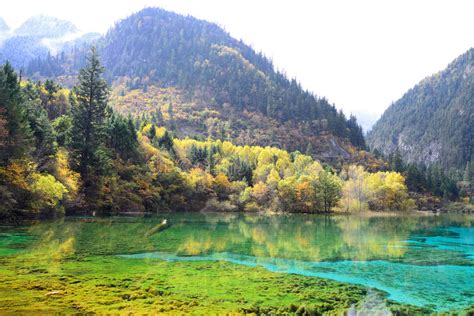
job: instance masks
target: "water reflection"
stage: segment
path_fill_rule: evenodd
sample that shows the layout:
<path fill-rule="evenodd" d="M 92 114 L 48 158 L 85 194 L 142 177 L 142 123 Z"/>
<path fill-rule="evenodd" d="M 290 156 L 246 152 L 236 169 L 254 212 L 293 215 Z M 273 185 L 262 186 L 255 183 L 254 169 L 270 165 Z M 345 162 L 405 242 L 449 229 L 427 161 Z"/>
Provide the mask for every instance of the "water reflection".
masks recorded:
<path fill-rule="evenodd" d="M 125 254 L 158 251 L 171 253 L 182 256 L 193 256 L 224 252 L 257 257 L 294 259 L 311 262 L 345 260 L 359 261 L 378 260 L 386 260 L 424 265 L 431 264 L 442 264 L 473 265 L 473 260 L 469 257 L 474 250 L 472 230 L 467 231 L 462 227 L 473 228 L 474 216 L 410 216 L 398 217 L 388 216 L 382 217 L 283 215 L 268 216 L 252 214 L 212 213 L 208 214 L 167 214 L 160 217 L 144 219 L 124 218 L 98 219 L 83 219 L 79 218 L 47 223 L 39 223 L 26 229 L 33 238 L 22 240 L 33 256 L 45 253 L 53 261 L 69 256 Z M 166 229 L 151 235 L 146 234 L 161 222 L 166 217 L 171 225 Z M 19 248 L 18 244 L 9 245 L 0 243 L 1 248 Z"/>

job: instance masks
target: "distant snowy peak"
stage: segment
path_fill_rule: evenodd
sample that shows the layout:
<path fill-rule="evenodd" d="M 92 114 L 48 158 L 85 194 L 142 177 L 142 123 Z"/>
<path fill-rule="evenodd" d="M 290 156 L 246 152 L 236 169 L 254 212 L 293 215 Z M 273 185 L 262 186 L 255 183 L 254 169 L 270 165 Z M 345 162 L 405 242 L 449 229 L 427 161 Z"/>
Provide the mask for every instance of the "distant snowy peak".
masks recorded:
<path fill-rule="evenodd" d="M 79 31 L 77 27 L 72 23 L 65 20 L 61 20 L 57 18 L 43 15 L 39 15 L 30 18 L 23 23 L 19 28 L 14 31 L 14 34 L 18 36 L 29 36 L 41 38 L 59 38 L 64 37 L 70 34 L 78 33 Z"/>
<path fill-rule="evenodd" d="M 42 15 L 30 17 L 20 27 L 11 31 L 0 17 L 0 64 L 8 61 L 16 68 L 23 68 L 27 67 L 30 61 L 36 58 L 46 57 L 48 53 L 55 55 L 65 50 L 80 46 L 89 45 L 101 36 L 97 33 L 83 33 L 71 22 L 53 17 Z"/>
<path fill-rule="evenodd" d="M 5 32 L 9 31 L 9 27 L 8 26 L 4 20 L 4 19 L 0 17 L 0 32 Z"/>

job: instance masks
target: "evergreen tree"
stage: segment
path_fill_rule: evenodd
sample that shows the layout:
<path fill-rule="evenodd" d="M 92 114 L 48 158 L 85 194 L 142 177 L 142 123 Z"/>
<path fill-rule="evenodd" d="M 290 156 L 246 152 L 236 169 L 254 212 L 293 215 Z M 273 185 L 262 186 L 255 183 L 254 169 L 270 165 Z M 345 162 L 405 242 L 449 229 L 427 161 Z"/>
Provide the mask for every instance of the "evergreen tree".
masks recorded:
<path fill-rule="evenodd" d="M 72 118 L 68 115 L 62 115 L 54 120 L 52 123 L 53 128 L 56 139 L 57 145 L 62 147 L 70 145 L 71 141 Z"/>
<path fill-rule="evenodd" d="M 466 165 L 463 175 L 463 181 L 473 183 L 474 181 L 474 161 L 469 161 L 471 162 L 467 162 Z"/>
<path fill-rule="evenodd" d="M 166 130 L 163 136 L 164 137 L 161 137 L 158 143 L 160 147 L 165 149 L 172 153 L 173 149 L 173 139 L 169 132 Z"/>
<path fill-rule="evenodd" d="M 136 153 L 138 145 L 135 128 L 134 129 L 133 123 L 119 115 L 113 114 L 108 125 L 109 137 L 109 147 L 114 150 L 117 155 L 124 159 L 129 159 L 134 157 Z"/>
<path fill-rule="evenodd" d="M 245 181 L 250 186 L 252 185 L 252 181 L 253 171 L 252 167 L 245 161 L 240 159 L 238 156 L 229 167 L 227 171 L 228 178 L 232 181 Z"/>
<path fill-rule="evenodd" d="M 404 172 L 405 170 L 405 168 L 403 160 L 400 152 L 397 150 L 394 154 L 389 157 L 390 165 L 391 165 L 391 169 L 397 172 Z"/>
<path fill-rule="evenodd" d="M 33 102 L 27 105 L 28 122 L 32 132 L 34 147 L 32 154 L 34 159 L 38 165 L 38 169 L 42 171 L 50 167 L 53 162 L 56 151 L 55 136 L 46 111 L 41 107 Z"/>
<path fill-rule="evenodd" d="M 77 104 L 73 109 L 73 123 L 72 144 L 73 156 L 76 163 L 75 167 L 80 173 L 86 185 L 90 175 L 99 173 L 103 169 L 101 163 L 106 162 L 106 152 L 104 147 L 106 139 L 106 121 L 109 115 L 107 106 L 108 94 L 108 88 L 106 82 L 102 76 L 104 70 L 100 63 L 96 49 L 92 48 L 87 58 L 87 64 L 85 68 L 81 69 L 78 78 L 79 83 L 75 88 L 75 92 L 77 100 Z"/>
<path fill-rule="evenodd" d="M 410 191 L 418 192 L 422 192 L 425 188 L 425 183 L 423 174 L 415 164 L 409 164 L 406 169 L 407 169 L 405 173 L 407 187 L 408 187 Z"/>
<path fill-rule="evenodd" d="M 154 143 L 156 136 L 156 127 L 153 123 L 147 134 L 147 136 L 152 144 L 153 143 Z"/>
<path fill-rule="evenodd" d="M 31 132 L 28 124 L 26 111 L 22 104 L 23 101 L 17 76 L 9 63 L 6 63 L 0 70 L 0 136 L 3 135 L 0 139 L 0 164 L 6 164 L 9 159 L 19 158 L 31 150 Z"/>
<path fill-rule="evenodd" d="M 168 112 L 169 124 L 171 130 L 174 131 L 176 130 L 175 120 L 174 119 L 174 115 L 173 106 L 171 102 L 170 103 L 168 108 Z"/>
<path fill-rule="evenodd" d="M 158 107 L 155 111 L 155 116 L 154 114 L 155 119 L 155 123 L 159 125 L 157 126 L 163 126 L 164 124 L 163 113 L 162 115 L 161 107 Z"/>

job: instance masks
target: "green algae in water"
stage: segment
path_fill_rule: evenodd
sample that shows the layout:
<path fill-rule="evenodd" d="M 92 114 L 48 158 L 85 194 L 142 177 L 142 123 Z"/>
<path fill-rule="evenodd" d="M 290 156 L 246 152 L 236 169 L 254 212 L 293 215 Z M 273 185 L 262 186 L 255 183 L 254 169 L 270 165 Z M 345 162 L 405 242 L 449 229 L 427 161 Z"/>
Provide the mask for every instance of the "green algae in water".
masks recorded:
<path fill-rule="evenodd" d="M 23 232 L 8 232 L 9 229 L 3 228 L 4 232 L 1 232 L 2 228 L 0 227 L 0 257 L 3 256 L 12 255 L 20 253 L 25 250 L 25 249 L 29 243 L 33 242 L 35 238 L 31 235 Z"/>
<path fill-rule="evenodd" d="M 368 291 L 361 287 L 309 277 L 273 273 L 261 268 L 253 268 L 222 262 L 171 263 L 159 260 L 132 260 L 115 257 L 101 256 L 79 261 L 65 260 L 59 268 L 32 261 L 16 264 L 9 262 L 1 265 L 0 302 L 0 314 L 7 312 L 14 314 L 21 313 L 86 313 L 90 312 L 105 313 L 109 312 L 120 313 L 173 312 L 206 314 L 210 311 L 221 313 L 253 312 L 274 313 L 290 312 L 302 307 L 339 314 L 365 298 Z M 25 265 L 32 270 L 17 270 Z"/>
<path fill-rule="evenodd" d="M 24 242 L 8 242 L 9 237 L 18 238 L 11 229 L 0 243 L 0 260 L 4 265 L 3 282 L 8 272 L 14 271 L 0 293 L 9 305 L 18 303 L 24 294 L 29 303 L 31 291 L 40 291 L 41 295 L 33 299 L 42 301 L 48 292 L 61 291 L 47 298 L 58 303 L 58 311 L 68 306 L 61 305 L 64 300 L 77 300 L 81 311 L 146 311 L 166 305 L 165 310 L 194 311 L 261 311 L 289 311 L 302 306 L 320 311 L 334 312 L 357 307 L 368 297 L 362 288 L 346 284 L 359 284 L 387 292 L 390 300 L 445 311 L 466 309 L 474 304 L 473 273 L 473 228 L 474 220 L 473 216 L 405 217 L 310 216 L 306 215 L 276 216 L 213 213 L 209 214 L 167 214 L 160 217 L 143 219 L 130 218 L 84 219 L 77 218 L 56 222 L 42 223 L 17 230 L 30 239 Z M 157 282 L 167 282 L 169 289 L 160 288 L 155 291 L 171 294 L 157 301 L 156 297 L 143 294 L 135 282 L 122 281 L 140 273 Z M 285 291 L 276 284 L 281 278 L 298 288 L 296 280 L 303 282 L 322 282 L 321 277 L 342 282 L 327 281 L 310 295 L 288 296 Z M 39 290 L 13 290 L 23 278 L 34 284 L 45 278 L 59 281 L 58 285 Z M 81 298 L 68 292 L 83 289 L 94 290 L 92 286 L 111 292 L 103 298 L 93 296 Z M 224 267 L 239 270 L 239 282 L 230 281 L 220 270 Z M 147 233 L 165 218 L 172 224 L 169 228 L 151 236 Z M 380 299 L 382 308 L 406 308 L 413 315 L 414 309 Z M 188 281 L 173 285 L 171 281 L 178 273 Z M 261 296 L 256 283 L 273 290 Z M 209 293 L 203 297 L 198 290 L 204 283 Z M 239 293 L 240 297 L 226 296 L 224 292 Z M 129 303 L 125 304 L 115 294 L 124 296 Z M 316 307 L 312 301 L 327 298 Z M 332 301 L 330 294 L 345 299 Z M 198 302 L 197 306 L 188 306 L 186 302 Z M 180 302 L 180 307 L 171 304 L 173 300 Z M 33 303 L 26 306 L 35 306 L 41 303 Z M 206 276 L 213 280 L 204 281 Z"/>

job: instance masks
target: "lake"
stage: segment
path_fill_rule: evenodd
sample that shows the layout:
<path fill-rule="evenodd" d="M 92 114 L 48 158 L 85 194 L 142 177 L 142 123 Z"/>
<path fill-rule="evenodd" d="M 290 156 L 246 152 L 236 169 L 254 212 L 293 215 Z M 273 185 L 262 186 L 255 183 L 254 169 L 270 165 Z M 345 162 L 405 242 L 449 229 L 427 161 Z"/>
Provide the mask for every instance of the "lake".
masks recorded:
<path fill-rule="evenodd" d="M 6 312 L 23 311 L 89 311 L 106 311 L 110 308 L 121 310 L 147 310 L 147 306 L 154 307 L 170 302 L 166 295 L 185 311 L 206 311 L 212 306 L 221 306 L 221 311 L 233 310 L 237 306 L 269 306 L 273 304 L 310 301 L 319 294 L 308 294 L 313 280 L 329 279 L 337 282 L 324 284 L 333 291 L 340 286 L 341 294 L 359 290 L 357 295 L 370 297 L 372 292 L 358 289 L 369 288 L 386 292 L 385 298 L 396 303 L 412 305 L 438 311 L 466 310 L 474 305 L 474 215 L 408 216 L 372 216 L 266 215 L 223 213 L 170 213 L 148 218 L 115 217 L 111 218 L 70 218 L 18 227 L 0 227 L 0 255 L 1 269 L 0 302 Z M 309 282 L 307 287 L 296 294 L 268 288 L 275 278 L 283 278 L 278 282 Z M 268 282 L 266 296 L 258 291 L 259 281 Z M 343 307 L 356 303 L 349 297 L 343 302 L 333 302 Z M 219 293 L 219 287 L 228 291 L 229 283 L 234 294 Z M 165 218 L 170 225 L 160 228 L 160 222 Z M 201 309 L 191 307 L 189 301 L 194 301 Z M 94 309 L 99 303 L 104 305 L 99 309 Z M 250 292 L 255 284 L 255 292 Z"/>

